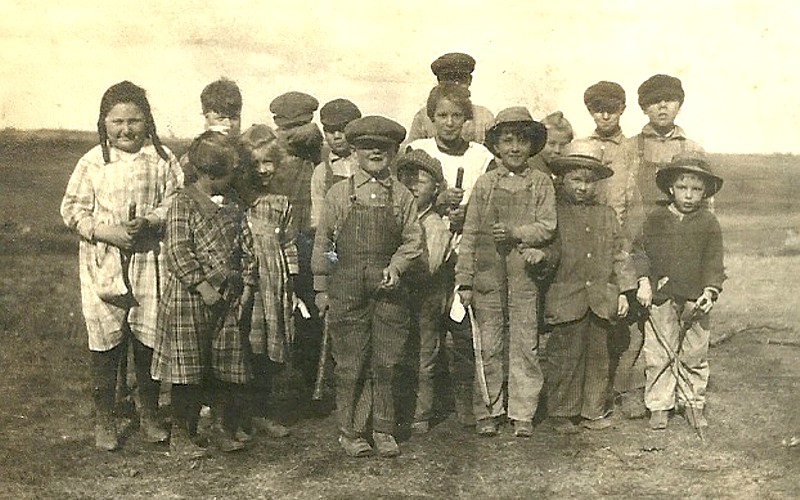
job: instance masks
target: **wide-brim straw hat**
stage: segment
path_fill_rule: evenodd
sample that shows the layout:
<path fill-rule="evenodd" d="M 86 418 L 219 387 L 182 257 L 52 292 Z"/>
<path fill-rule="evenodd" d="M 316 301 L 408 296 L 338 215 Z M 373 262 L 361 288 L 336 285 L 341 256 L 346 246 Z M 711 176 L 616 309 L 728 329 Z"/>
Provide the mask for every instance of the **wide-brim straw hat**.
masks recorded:
<path fill-rule="evenodd" d="M 705 197 L 710 197 L 717 193 L 721 188 L 724 180 L 713 172 L 707 159 L 704 153 L 697 151 L 691 151 L 689 152 L 682 152 L 674 155 L 670 163 L 660 169 L 656 174 L 656 184 L 661 191 L 669 195 L 675 175 L 681 172 L 690 172 L 698 175 L 705 180 L 706 188 Z"/>
<path fill-rule="evenodd" d="M 530 138 L 532 146 L 531 156 L 540 152 L 545 146 L 547 139 L 547 131 L 545 126 L 540 122 L 534 120 L 527 108 L 520 106 L 503 109 L 498 113 L 492 126 L 486 132 L 485 146 L 494 154 L 496 154 L 496 147 L 500 128 L 504 125 L 509 124 L 518 124 L 522 125 L 528 137 Z"/>
<path fill-rule="evenodd" d="M 588 169 L 592 171 L 596 180 L 601 180 L 610 177 L 614 174 L 613 170 L 604 164 L 603 159 L 603 152 L 601 147 L 596 141 L 581 139 L 573 141 L 566 145 L 563 151 L 563 155 L 555 158 L 550 162 L 549 166 L 552 172 L 557 175 L 562 176 L 569 171 L 575 169 Z"/>

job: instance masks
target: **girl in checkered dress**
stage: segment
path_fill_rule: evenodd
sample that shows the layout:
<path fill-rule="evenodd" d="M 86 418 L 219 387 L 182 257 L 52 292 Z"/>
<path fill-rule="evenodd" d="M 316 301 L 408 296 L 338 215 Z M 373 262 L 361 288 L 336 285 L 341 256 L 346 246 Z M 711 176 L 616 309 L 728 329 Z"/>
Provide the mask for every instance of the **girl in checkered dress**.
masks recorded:
<path fill-rule="evenodd" d="M 222 421 L 215 437 L 222 452 L 241 449 L 244 445 L 232 437 L 238 423 L 234 402 L 235 396 L 251 377 L 246 357 L 248 349 L 240 329 L 239 306 L 248 303 L 257 282 L 252 251 L 252 238 L 239 207 L 233 198 L 228 196 L 239 160 L 235 144 L 223 133 L 208 131 L 195 138 L 189 150 L 189 157 L 198 174 L 197 180 L 176 195 L 167 214 L 165 245 L 167 279 L 158 313 L 157 339 L 152 368 L 154 378 L 172 383 L 173 426 L 170 449 L 179 456 L 200 457 L 206 452 L 190 439 L 196 432 L 203 388 L 210 388 Z"/>
<path fill-rule="evenodd" d="M 243 422 L 243 431 L 262 431 L 273 437 L 286 437 L 290 430 L 267 416 L 268 400 L 274 375 L 288 362 L 295 331 L 293 311 L 297 298 L 294 292 L 293 282 L 299 271 L 296 238 L 297 233 L 293 223 L 292 207 L 287 196 L 273 193 L 270 184 L 277 169 L 284 168 L 285 150 L 278 144 L 277 133 L 267 125 L 255 124 L 241 136 L 243 173 L 237 191 L 246 209 L 247 224 L 253 236 L 259 279 L 259 284 L 254 293 L 254 304 L 249 321 L 249 340 L 253 355 L 251 359 L 255 377 L 248 393 L 247 408 L 252 419 Z"/>
<path fill-rule="evenodd" d="M 145 90 L 126 80 L 110 87 L 102 97 L 98 122 L 99 143 L 79 160 L 69 181 L 60 209 L 65 224 L 81 236 L 79 256 L 82 308 L 87 327 L 96 418 L 95 435 L 97 449 L 110 451 L 119 447 L 114 412 L 117 370 L 129 339 L 133 348 L 141 412 L 140 429 L 147 442 L 163 442 L 169 437 L 156 418 L 158 386 L 150 377 L 149 370 L 154 342 L 163 258 L 161 250 L 162 231 L 169 203 L 184 179 L 176 157 L 160 143 Z"/>

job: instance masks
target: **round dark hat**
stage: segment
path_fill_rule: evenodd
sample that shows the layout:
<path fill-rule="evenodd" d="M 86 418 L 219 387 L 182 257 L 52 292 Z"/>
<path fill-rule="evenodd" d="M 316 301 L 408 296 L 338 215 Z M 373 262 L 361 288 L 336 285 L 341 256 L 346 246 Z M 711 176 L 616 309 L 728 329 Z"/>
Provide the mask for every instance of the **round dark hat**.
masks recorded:
<path fill-rule="evenodd" d="M 683 104 L 685 96 L 681 81 L 677 78 L 669 75 L 661 74 L 656 74 L 642 83 L 638 89 L 638 103 L 642 109 L 650 105 L 664 100 L 668 101 L 675 100 Z"/>
<path fill-rule="evenodd" d="M 343 127 L 348 123 L 362 116 L 358 107 L 353 103 L 347 99 L 339 98 L 331 101 L 322 106 L 320 110 L 320 121 L 324 127 Z"/>
<path fill-rule="evenodd" d="M 405 139 L 406 131 L 404 127 L 398 123 L 390 119 L 380 116 L 373 115 L 359 118 L 348 123 L 345 128 L 345 134 L 347 142 L 354 145 L 361 141 L 369 140 L 387 144 L 398 145 Z"/>
<path fill-rule="evenodd" d="M 290 91 L 275 98 L 270 104 L 269 108 L 273 115 L 274 122 L 278 127 L 285 128 L 289 128 L 311 122 L 313 118 L 313 113 L 318 109 L 319 105 L 318 101 L 313 96 L 300 92 L 294 91 Z"/>
<path fill-rule="evenodd" d="M 437 183 L 442 183 L 444 179 L 441 163 L 438 159 L 434 158 L 424 151 L 420 149 L 404 152 L 396 158 L 395 163 L 398 172 L 406 168 L 419 168 L 429 173 Z"/>
<path fill-rule="evenodd" d="M 471 74 L 474 70 L 476 62 L 474 58 L 465 53 L 447 53 L 434 60 L 431 65 L 431 70 L 437 77 L 443 74 L 456 73 Z"/>
<path fill-rule="evenodd" d="M 599 104 L 616 101 L 624 106 L 626 101 L 626 95 L 624 89 L 618 84 L 614 82 L 604 81 L 600 81 L 587 88 L 584 94 L 584 103 L 589 110 L 596 109 Z"/>
<path fill-rule="evenodd" d="M 486 147 L 494 154 L 496 154 L 496 146 L 500 127 L 505 124 L 517 123 L 524 125 L 526 132 L 531 140 L 532 148 L 531 156 L 540 152 L 545 146 L 547 139 L 547 131 L 545 125 L 533 119 L 526 107 L 519 106 L 504 109 L 498 113 L 492 126 L 487 130 L 485 142 Z"/>
<path fill-rule="evenodd" d="M 562 156 L 556 157 L 550 162 L 549 167 L 554 174 L 562 176 L 569 171 L 576 168 L 589 169 L 593 171 L 596 180 L 601 180 L 610 177 L 614 174 L 613 170 L 604 164 L 602 147 L 595 141 L 584 139 L 579 139 L 571 142 L 565 146 Z"/>
<path fill-rule="evenodd" d="M 656 176 L 656 184 L 661 191 L 669 195 L 669 190 L 676 175 L 681 172 L 688 172 L 696 174 L 705 180 L 707 188 L 704 194 L 706 198 L 715 195 L 721 188 L 724 180 L 713 172 L 705 154 L 700 151 L 687 151 L 675 154 L 670 163 L 657 171 Z"/>

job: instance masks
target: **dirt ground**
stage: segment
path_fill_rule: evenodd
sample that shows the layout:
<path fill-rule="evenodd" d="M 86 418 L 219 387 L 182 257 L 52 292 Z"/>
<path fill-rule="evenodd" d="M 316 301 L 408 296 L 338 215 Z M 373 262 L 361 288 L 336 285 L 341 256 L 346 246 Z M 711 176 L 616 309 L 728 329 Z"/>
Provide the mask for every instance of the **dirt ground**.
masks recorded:
<path fill-rule="evenodd" d="M 395 459 L 348 459 L 338 450 L 334 417 L 285 417 L 292 422 L 292 437 L 280 440 L 259 436 L 244 453 L 213 456 L 195 464 L 180 462 L 168 456 L 166 446 L 145 444 L 134 433 L 117 453 L 95 452 L 85 332 L 80 310 L 75 239 L 60 225 L 56 209 L 79 148 L 68 149 L 59 157 L 28 147 L 35 166 L 23 171 L 21 154 L 2 153 L 0 165 L 4 193 L 0 205 L 0 498 L 533 498 L 618 497 L 697 498 L 792 498 L 800 495 L 800 448 L 781 445 L 784 439 L 800 435 L 800 333 L 800 302 L 793 291 L 800 271 L 800 255 L 784 242 L 785 229 L 800 228 L 798 211 L 720 215 L 726 237 L 728 281 L 715 314 L 708 413 L 710 425 L 703 442 L 680 417 L 673 418 L 666 432 L 652 432 L 646 420 L 618 421 L 615 428 L 599 432 L 585 431 L 575 436 L 556 436 L 545 424 L 536 428 L 532 439 L 515 439 L 506 427 L 498 438 L 482 439 L 447 418 L 424 437 L 415 436 L 401 443 L 403 455 Z"/>

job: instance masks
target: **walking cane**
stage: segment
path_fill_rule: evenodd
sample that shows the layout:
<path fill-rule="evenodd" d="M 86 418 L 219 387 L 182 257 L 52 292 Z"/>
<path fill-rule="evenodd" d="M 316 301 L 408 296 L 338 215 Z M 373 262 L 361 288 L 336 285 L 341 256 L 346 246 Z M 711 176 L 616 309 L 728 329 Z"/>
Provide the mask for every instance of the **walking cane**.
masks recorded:
<path fill-rule="evenodd" d="M 323 318 L 323 333 L 321 342 L 320 351 L 312 397 L 312 401 L 321 401 L 323 398 L 325 383 L 325 379 L 328 368 L 329 360 L 331 352 L 331 345 L 330 341 L 327 317 Z"/>

